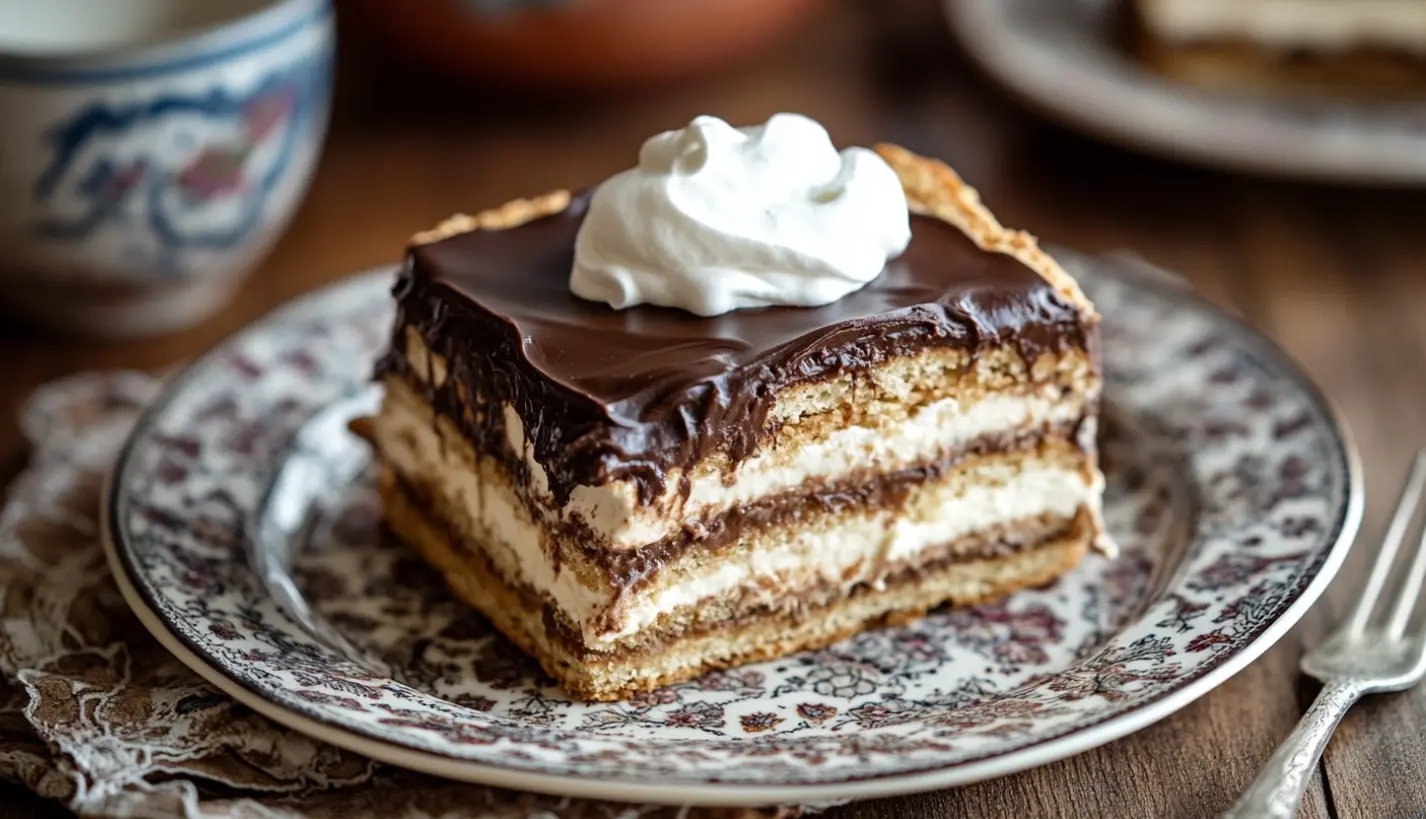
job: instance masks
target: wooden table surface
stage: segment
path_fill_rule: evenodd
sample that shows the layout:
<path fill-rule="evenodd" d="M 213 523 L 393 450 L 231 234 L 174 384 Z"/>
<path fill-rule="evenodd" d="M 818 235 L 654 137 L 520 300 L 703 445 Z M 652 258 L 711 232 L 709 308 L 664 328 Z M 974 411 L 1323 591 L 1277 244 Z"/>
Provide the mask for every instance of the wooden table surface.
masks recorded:
<path fill-rule="evenodd" d="M 1287 348 L 1342 406 L 1361 449 L 1368 485 L 1366 540 L 1376 537 L 1412 450 L 1426 441 L 1426 191 L 1361 190 L 1246 178 L 1139 156 L 1087 141 L 1018 111 L 964 63 L 946 37 L 933 0 L 836 5 L 785 47 L 720 75 L 668 90 L 581 101 L 500 100 L 461 89 L 430 87 L 383 65 L 349 61 L 341 67 L 339 101 L 326 152 L 310 193 L 283 241 L 224 313 L 188 333 L 123 343 L 68 340 L 0 324 L 0 464 L 13 471 L 24 459 L 12 412 L 33 387 L 58 376 L 89 368 L 158 367 L 182 361 L 289 298 L 358 270 L 394 260 L 408 234 L 447 215 L 558 187 L 586 185 L 631 164 L 641 138 L 707 111 L 737 122 L 759 121 L 777 110 L 796 110 L 820 119 L 841 143 L 893 140 L 955 164 L 1007 224 L 1029 228 L 1047 240 L 1093 252 L 1128 247 L 1184 275 L 1212 299 L 1241 313 Z M 1350 598 L 1365 555 L 1358 551 L 1329 595 L 1295 631 L 1251 667 L 1173 717 L 1116 743 L 1043 768 L 958 790 L 850 806 L 832 811 L 832 817 L 1207 817 L 1226 807 L 1299 717 L 1316 689 L 1296 674 L 1297 657 Z M 1305 799 L 1302 817 L 1420 817 L 1426 814 L 1426 693 L 1374 698 L 1354 711 L 1339 731 Z M 14 790 L 0 789 L 0 818 L 64 815 Z"/>

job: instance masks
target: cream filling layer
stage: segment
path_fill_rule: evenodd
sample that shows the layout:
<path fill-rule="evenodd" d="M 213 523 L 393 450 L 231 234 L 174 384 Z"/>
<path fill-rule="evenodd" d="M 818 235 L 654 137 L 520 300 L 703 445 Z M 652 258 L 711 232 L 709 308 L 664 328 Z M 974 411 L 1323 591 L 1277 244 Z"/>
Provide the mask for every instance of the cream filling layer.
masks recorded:
<path fill-rule="evenodd" d="M 663 614 L 742 590 L 764 597 L 758 602 L 775 607 L 797 591 L 821 584 L 840 584 L 844 593 L 860 583 L 880 584 L 889 566 L 915 561 L 925 552 L 998 525 L 1041 516 L 1070 518 L 1087 504 L 1097 510 L 1099 487 L 1086 481 L 1080 471 L 1048 467 L 1021 469 L 1014 465 L 990 463 L 976 470 L 968 482 L 956 479 L 927 484 L 919 490 L 916 506 L 935 510 L 929 515 L 906 514 L 898 508 L 880 509 L 868 515 L 846 514 L 828 529 L 800 529 L 771 549 L 754 549 L 737 561 L 715 561 L 708 572 L 688 576 L 635 597 L 628 605 L 621 630 L 601 637 L 606 641 L 633 634 L 654 623 Z"/>
<path fill-rule="evenodd" d="M 734 466 L 730 482 L 725 470 L 709 470 L 690 477 L 685 500 L 679 480 L 669 480 L 665 496 L 649 506 L 640 506 L 634 486 L 620 482 L 575 488 L 563 513 L 576 516 L 615 548 L 632 548 L 668 537 L 680 530 L 685 522 L 709 517 L 754 500 L 795 489 L 811 481 L 836 481 L 858 470 L 889 472 L 925 463 L 987 436 L 1006 435 L 1047 425 L 1074 424 L 1085 414 L 1083 396 L 1064 397 L 1052 386 L 1044 394 L 1016 395 L 993 393 L 971 404 L 950 397 L 918 407 L 907 419 L 891 426 L 853 426 L 840 429 L 820 440 L 798 445 L 793 453 L 773 447 Z"/>
<path fill-rule="evenodd" d="M 1426 55 L 1426 4 L 1419 0 L 1138 0 L 1139 11 L 1146 27 L 1157 36 L 1175 42 L 1193 42 L 1244 39 L 1273 48 L 1288 49 L 1344 50 L 1361 45 L 1381 46 Z"/>
<path fill-rule="evenodd" d="M 546 534 L 505 481 L 483 481 L 457 447 L 443 445 L 429 418 L 389 403 L 374 427 L 380 448 L 397 471 L 442 494 L 448 506 L 466 511 L 474 525 L 493 539 L 491 557 L 495 564 L 553 602 L 579 628 L 587 645 L 595 649 L 650 626 L 660 615 L 744 589 L 767 595 L 770 604 L 818 582 L 837 582 L 848 588 L 861 582 L 880 582 L 888 565 L 914 559 L 928 550 L 1003 523 L 1045 515 L 1068 518 L 1085 506 L 1098 514 L 1101 486 L 1097 472 L 1088 480 L 1080 470 L 1034 465 L 1028 468 L 991 461 L 918 489 L 909 509 L 883 509 L 840 517 L 829 527 L 796 531 L 769 549 L 756 549 L 739 560 L 711 561 L 707 570 L 680 574 L 624 600 L 624 616 L 618 630 L 602 630 L 597 624 L 614 602 L 612 591 L 590 588 L 572 571 L 562 571 L 547 557 Z"/>

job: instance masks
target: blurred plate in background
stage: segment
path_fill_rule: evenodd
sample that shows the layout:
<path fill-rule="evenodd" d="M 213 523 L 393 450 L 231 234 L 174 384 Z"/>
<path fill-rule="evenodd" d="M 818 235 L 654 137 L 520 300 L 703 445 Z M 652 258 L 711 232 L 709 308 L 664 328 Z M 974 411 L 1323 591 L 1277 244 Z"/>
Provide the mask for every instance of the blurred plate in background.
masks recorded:
<path fill-rule="evenodd" d="M 1426 102 L 1226 93 L 1183 85 L 1156 74 L 1133 59 L 1114 37 L 1117 0 L 946 0 L 950 26 L 967 52 L 992 78 L 1039 111 L 1071 127 L 1124 146 L 1222 168 L 1322 180 L 1415 185 L 1426 182 Z"/>

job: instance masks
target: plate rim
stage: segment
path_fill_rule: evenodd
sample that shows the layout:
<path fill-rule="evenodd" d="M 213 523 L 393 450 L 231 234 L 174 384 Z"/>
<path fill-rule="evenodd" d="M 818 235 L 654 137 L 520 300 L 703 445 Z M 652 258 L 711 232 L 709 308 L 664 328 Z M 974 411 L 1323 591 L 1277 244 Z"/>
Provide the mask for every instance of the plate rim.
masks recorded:
<path fill-rule="evenodd" d="M 1210 168 L 1309 181 L 1407 187 L 1426 183 L 1426 160 L 1412 167 L 1380 161 L 1380 139 L 1369 134 L 1364 149 L 1349 151 L 1280 150 L 1260 150 L 1223 141 L 1220 129 L 1183 127 L 1181 116 L 1172 128 L 1160 125 L 1157 118 L 1116 116 L 1134 105 L 1125 90 L 1148 93 L 1153 89 L 1126 89 L 1116 80 L 1107 80 L 1105 92 L 1093 95 L 1098 102 L 1111 101 L 1099 116 L 1094 104 L 1069 104 L 1063 90 L 1050 88 L 1038 71 L 1027 70 L 1024 60 L 982 43 L 984 32 L 997 29 L 993 22 L 1004 19 L 1007 0 L 941 0 L 946 20 L 954 39 L 982 72 L 1026 106 L 1061 125 L 1123 148 Z M 1287 122 L 1283 116 L 1258 112 L 1251 117 L 1268 135 L 1258 140 L 1282 143 L 1286 133 L 1324 133 L 1322 128 Z M 1212 109 L 1215 102 L 1206 94 L 1189 86 L 1179 87 L 1144 70 L 1144 77 L 1162 86 L 1160 98 L 1176 97 L 1176 107 L 1199 104 Z M 1426 154 L 1426 128 L 1413 140 Z M 1410 107 L 1426 120 L 1426 103 Z M 1248 110 L 1224 100 L 1222 110 Z M 1084 69 L 1081 75 L 1110 76 L 1098 70 Z M 1138 129 L 1124 125 L 1129 120 L 1142 124 Z M 1326 103 L 1317 110 L 1328 110 Z"/>
<path fill-rule="evenodd" d="M 932 791 L 989 780 L 1071 757 L 1134 733 L 1173 714 L 1214 689 L 1258 659 L 1300 621 L 1337 574 L 1358 534 L 1365 506 L 1363 471 L 1359 453 L 1341 410 L 1296 361 L 1273 340 L 1230 311 L 1212 303 L 1184 282 L 1146 274 L 1129 276 L 1135 285 L 1157 290 L 1171 298 L 1190 301 L 1241 330 L 1323 413 L 1346 461 L 1346 499 L 1338 517 L 1336 539 L 1326 548 L 1311 578 L 1278 617 L 1268 624 L 1243 648 L 1157 699 L 1027 746 L 967 761 L 916 771 L 821 783 L 760 785 L 715 781 L 667 784 L 538 772 L 415 749 L 332 724 L 266 699 L 261 692 L 209 662 L 161 617 L 135 582 L 130 552 L 118 547 L 117 521 L 118 479 L 142 431 L 198 371 L 237 340 L 328 297 L 333 290 L 372 282 L 395 272 L 397 265 L 381 265 L 351 274 L 288 301 L 221 340 L 172 374 L 152 401 L 141 411 L 106 475 L 99 499 L 100 541 L 118 589 L 141 623 L 167 651 L 218 689 L 275 722 L 310 737 L 381 762 L 458 781 L 571 797 L 674 805 L 743 806 L 832 803 Z M 1114 260 L 1109 254 L 1075 254 L 1106 264 Z"/>

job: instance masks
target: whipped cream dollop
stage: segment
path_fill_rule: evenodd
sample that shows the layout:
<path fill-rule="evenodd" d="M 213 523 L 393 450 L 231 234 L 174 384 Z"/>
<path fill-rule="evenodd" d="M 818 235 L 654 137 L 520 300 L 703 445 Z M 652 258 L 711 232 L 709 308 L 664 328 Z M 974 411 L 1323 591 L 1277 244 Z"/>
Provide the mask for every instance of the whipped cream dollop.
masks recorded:
<path fill-rule="evenodd" d="M 642 144 L 638 166 L 606 180 L 594 193 L 578 235 L 570 285 L 575 296 L 621 309 L 640 304 L 679 308 L 701 316 L 715 316 L 739 309 L 776 305 L 817 306 L 834 302 L 875 279 L 890 259 L 902 254 L 911 239 L 907 198 L 896 174 L 880 156 L 862 147 L 837 151 L 823 126 L 802 115 L 778 114 L 759 127 L 735 128 L 717 117 L 699 116 L 684 129 L 659 133 Z"/>

